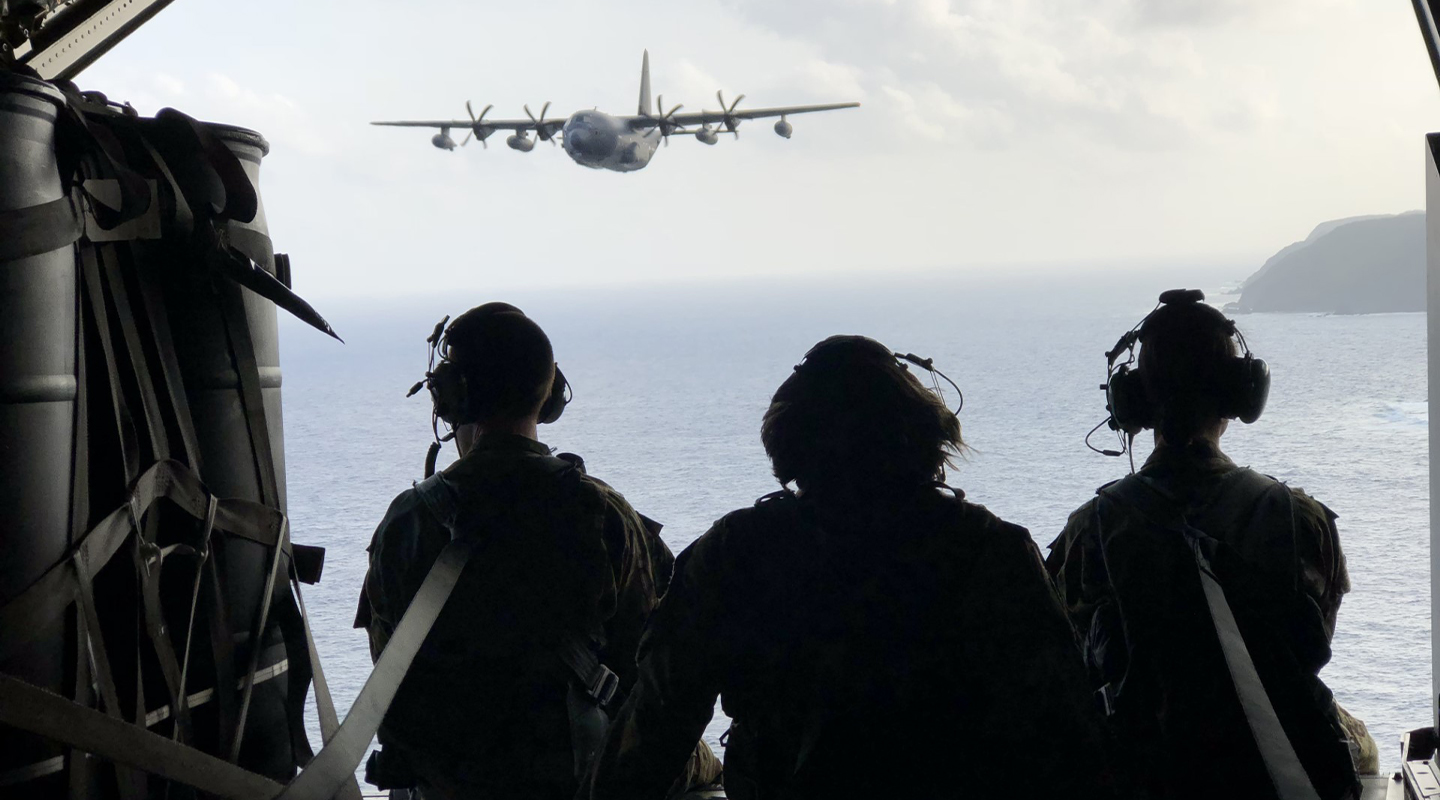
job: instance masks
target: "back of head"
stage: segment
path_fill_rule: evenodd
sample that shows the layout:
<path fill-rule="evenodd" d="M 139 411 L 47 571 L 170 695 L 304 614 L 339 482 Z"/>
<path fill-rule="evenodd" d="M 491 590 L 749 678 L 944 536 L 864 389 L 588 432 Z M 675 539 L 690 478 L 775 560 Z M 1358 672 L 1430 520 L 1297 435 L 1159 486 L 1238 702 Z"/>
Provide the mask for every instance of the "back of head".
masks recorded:
<path fill-rule="evenodd" d="M 519 419 L 536 412 L 549 395 L 555 372 L 554 355 L 549 339 L 540 327 L 512 305 L 496 302 L 478 306 L 457 317 L 445 330 L 441 353 L 444 359 L 454 365 L 463 384 L 463 407 L 455 410 L 452 425 L 503 419 Z"/>
<path fill-rule="evenodd" d="M 958 418 L 880 343 L 861 336 L 832 336 L 816 345 L 777 390 L 762 422 L 762 441 L 781 484 L 793 482 L 804 492 L 818 492 L 829 496 L 855 498 L 909 490 L 935 480 L 951 457 L 963 446 Z"/>
<path fill-rule="evenodd" d="M 1139 369 L 1146 391 L 1156 408 L 1156 428 L 1167 442 L 1184 444 L 1205 427 L 1230 414 L 1238 350 L 1234 339 L 1235 325 L 1219 311 L 1201 301 L 1164 304 L 1149 316 L 1139 330 Z"/>

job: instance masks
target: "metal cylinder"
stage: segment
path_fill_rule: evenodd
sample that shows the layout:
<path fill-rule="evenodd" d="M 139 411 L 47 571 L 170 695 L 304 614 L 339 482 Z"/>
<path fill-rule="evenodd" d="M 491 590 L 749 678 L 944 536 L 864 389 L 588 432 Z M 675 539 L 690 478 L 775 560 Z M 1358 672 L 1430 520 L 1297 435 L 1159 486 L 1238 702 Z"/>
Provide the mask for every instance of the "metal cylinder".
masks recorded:
<path fill-rule="evenodd" d="M 71 504 L 76 388 L 76 271 L 72 245 L 59 250 L 0 262 L 0 607 L 18 595 L 64 557 L 71 540 Z M 31 208 L 65 196 L 55 152 L 56 119 L 66 100 L 58 90 L 44 82 L 0 71 L 0 212 Z M 0 671 L 65 695 L 65 619 L 52 620 L 26 620 L 26 645 L 15 647 L 19 632 L 0 629 Z M 62 750 L 37 738 L 0 727 L 0 795 L 6 794 L 5 786 L 26 782 L 28 792 L 38 787 L 28 781 L 63 770 Z M 0 239 L 15 235 L 0 228 Z"/>

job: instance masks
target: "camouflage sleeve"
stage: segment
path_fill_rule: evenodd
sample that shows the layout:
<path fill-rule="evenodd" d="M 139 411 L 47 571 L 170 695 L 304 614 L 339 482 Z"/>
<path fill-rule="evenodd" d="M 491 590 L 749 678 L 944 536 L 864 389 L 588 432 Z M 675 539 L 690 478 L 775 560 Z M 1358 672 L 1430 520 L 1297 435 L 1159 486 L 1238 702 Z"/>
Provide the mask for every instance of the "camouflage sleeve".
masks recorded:
<path fill-rule="evenodd" d="M 605 485 L 604 492 L 606 501 L 605 540 L 616 587 L 616 610 L 605 625 L 606 639 L 605 662 L 619 677 L 622 692 L 629 692 L 636 678 L 636 653 L 646 622 L 659 603 L 665 587 L 669 582 L 674 556 L 658 535 L 659 525 L 648 520 L 633 509 L 622 495 Z"/>
<path fill-rule="evenodd" d="M 362 589 L 362 611 L 368 606 L 367 628 L 372 661 L 378 658 L 442 548 L 449 540 L 449 534 L 425 509 L 413 490 L 407 490 L 396 497 L 375 532 L 368 548 L 369 567 Z"/>
<path fill-rule="evenodd" d="M 987 536 L 987 546 L 964 610 L 964 634 L 972 655 L 966 661 L 971 686 L 984 687 L 984 698 L 977 698 L 964 723 L 984 732 L 985 751 L 978 760 L 1002 763 L 1042 740 L 1059 744 L 1035 761 L 1017 787 L 1066 786 L 1066 797 L 1111 797 L 1114 777 L 1109 769 L 1104 727 L 1070 626 L 1047 576 L 1038 550 L 1022 527 L 1006 524 Z"/>
<path fill-rule="evenodd" d="M 1096 608 L 1107 600 L 1108 594 L 1103 573 L 1103 564 L 1097 549 L 1096 505 L 1093 501 L 1085 504 L 1070 515 L 1062 532 L 1049 546 L 1050 553 L 1044 562 L 1045 569 L 1054 585 L 1060 604 L 1081 642 L 1087 641 L 1090 635 L 1090 627 Z"/>
<path fill-rule="evenodd" d="M 648 624 L 639 651 L 639 675 L 631 695 L 618 713 L 581 796 L 619 800 L 662 799 L 685 768 L 713 714 L 714 703 L 719 691 L 719 654 L 712 633 L 721 602 L 713 588 L 716 557 L 709 545 L 720 524 L 679 556 L 670 589 Z"/>
<path fill-rule="evenodd" d="M 1350 580 L 1335 521 L 1337 516 L 1333 511 L 1301 490 L 1291 488 L 1294 504 L 1298 568 L 1302 589 L 1317 601 L 1323 615 L 1327 636 L 1333 637 L 1339 609 L 1343 596 L 1351 590 Z"/>

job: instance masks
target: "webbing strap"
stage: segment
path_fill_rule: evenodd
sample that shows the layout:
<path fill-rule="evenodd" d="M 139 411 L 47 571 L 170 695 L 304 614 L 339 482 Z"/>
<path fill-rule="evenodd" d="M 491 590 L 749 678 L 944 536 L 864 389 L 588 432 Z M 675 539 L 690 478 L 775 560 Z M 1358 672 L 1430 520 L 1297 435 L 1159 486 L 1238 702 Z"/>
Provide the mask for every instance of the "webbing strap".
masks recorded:
<path fill-rule="evenodd" d="M 148 379 L 151 374 L 142 339 L 119 260 L 119 250 L 115 244 L 94 246 L 102 280 L 106 282 L 115 318 L 121 337 L 117 344 L 123 344 L 124 357 L 133 376 L 140 407 L 137 416 L 137 437 L 143 437 L 148 442 L 150 457 L 156 460 L 170 458 L 166 427 L 161 412 L 153 381 Z"/>
<path fill-rule="evenodd" d="M 76 546 L 75 555 L 84 563 L 86 582 L 113 557 L 133 529 L 132 517 L 143 515 L 157 499 L 164 497 L 196 519 L 206 519 L 211 497 L 197 477 L 182 463 L 167 460 L 155 463 L 135 481 L 128 500 L 92 528 Z M 29 641 L 26 634 L 43 628 L 33 622 L 53 619 L 75 600 L 80 585 L 70 561 L 56 565 L 12 600 L 0 607 L 0 629 L 8 632 L 0 646 L 0 656 Z M 279 546 L 284 515 L 272 509 L 244 499 L 217 500 L 214 528 L 268 547 Z"/>
<path fill-rule="evenodd" d="M 1278 796 L 1283 800 L 1319 800 L 1319 796 L 1281 724 L 1259 675 L 1223 590 L 1203 549 L 1204 543 L 1216 540 L 1189 524 L 1181 511 L 1141 478 L 1118 482 L 1102 488 L 1098 494 L 1136 512 L 1151 525 L 1181 535 L 1192 551 L 1209 612 L 1232 680 L 1253 737 Z"/>
<path fill-rule="evenodd" d="M 217 287 L 216 296 L 229 348 L 229 355 L 239 383 L 241 408 L 244 414 L 252 452 L 252 460 L 262 500 L 268 505 L 279 508 L 279 489 L 269 432 L 269 428 L 262 390 L 259 383 L 259 368 L 241 293 L 228 287 Z"/>
<path fill-rule="evenodd" d="M 196 552 L 197 557 L 190 609 L 187 619 L 184 648 L 181 662 L 179 683 L 180 689 L 180 696 L 175 707 L 175 723 L 172 729 L 172 738 L 177 740 L 183 734 L 188 735 L 189 717 L 188 677 L 191 653 L 195 634 L 195 617 L 200 595 L 205 568 L 210 556 L 210 539 L 213 532 L 218 500 L 212 496 L 209 501 L 204 519 Z"/>
<path fill-rule="evenodd" d="M 91 318 L 104 356 L 107 382 L 118 436 L 118 446 L 122 455 L 124 472 L 123 479 L 127 484 L 139 473 L 139 460 L 136 428 L 120 380 L 117 354 L 115 350 L 106 304 L 106 295 L 99 271 L 98 254 L 94 248 L 83 247 L 78 250 L 80 256 L 83 285 L 82 291 L 89 301 Z"/>
<path fill-rule="evenodd" d="M 35 206 L 0 211 L 0 262 L 4 262 L 34 256 L 63 248 L 77 241 L 81 234 L 81 223 L 68 196 L 63 197 Z"/>
<path fill-rule="evenodd" d="M 561 661 L 569 668 L 585 689 L 590 699 L 603 708 L 607 707 L 613 699 L 619 685 L 618 676 L 601 662 L 589 644 L 589 637 L 572 635 L 566 637 L 559 647 L 557 652 Z"/>
<path fill-rule="evenodd" d="M 273 548 L 271 560 L 254 629 L 251 636 L 248 668 L 243 679 L 244 685 L 230 756 L 231 762 L 238 762 L 255 681 L 255 674 L 259 664 L 264 634 L 269 620 L 270 609 L 281 562 L 289 542 L 288 533 L 288 524 L 283 524 L 278 546 Z"/>
<path fill-rule="evenodd" d="M 240 800 L 274 797 L 281 790 L 281 784 L 194 749 L 57 696 L 17 678 L 0 673 L 0 723 L 32 732 L 82 751 L 95 754 L 119 764 L 191 786 L 212 795 Z"/>
<path fill-rule="evenodd" d="M 401 619 L 365 684 L 337 732 L 315 758 L 285 789 L 279 800 L 329 800 L 353 776 L 411 664 L 452 592 L 474 549 L 473 539 L 467 537 L 452 540 L 441 552 Z"/>

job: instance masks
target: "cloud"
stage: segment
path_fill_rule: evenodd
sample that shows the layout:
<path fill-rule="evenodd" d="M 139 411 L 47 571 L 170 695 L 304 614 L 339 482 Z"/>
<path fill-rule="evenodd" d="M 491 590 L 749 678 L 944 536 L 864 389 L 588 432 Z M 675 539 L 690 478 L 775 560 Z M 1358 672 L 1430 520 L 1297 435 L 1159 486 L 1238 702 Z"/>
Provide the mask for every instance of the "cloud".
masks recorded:
<path fill-rule="evenodd" d="M 1245 0 L 1106 0 L 1084 5 L 1056 0 L 795 0 L 777 4 L 761 0 L 730 0 L 727 6 L 752 25 L 778 33 L 815 52 L 814 60 L 851 79 L 850 92 L 876 95 L 881 114 L 903 120 L 925 138 L 939 141 L 956 139 L 987 147 L 1004 145 L 996 138 L 1002 133 L 1018 144 L 1043 131 L 1066 129 L 1093 142 L 1126 149 L 1167 150 L 1267 119 L 1255 102 L 1234 96 L 1231 75 L 1217 74 L 1200 52 L 1198 27 L 1228 24 L 1261 14 L 1276 14 L 1295 3 L 1256 4 Z"/>

